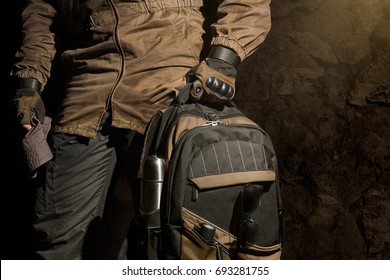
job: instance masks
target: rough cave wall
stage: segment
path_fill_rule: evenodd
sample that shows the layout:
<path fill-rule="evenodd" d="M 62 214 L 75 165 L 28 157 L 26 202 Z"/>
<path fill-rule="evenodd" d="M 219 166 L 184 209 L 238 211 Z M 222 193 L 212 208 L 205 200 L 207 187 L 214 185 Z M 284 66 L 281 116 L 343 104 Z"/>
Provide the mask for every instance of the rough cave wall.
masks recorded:
<path fill-rule="evenodd" d="M 262 126 L 272 137 L 278 158 L 282 182 L 284 242 L 283 259 L 390 259 L 390 57 L 390 0 L 271 0 L 273 25 L 271 32 L 259 50 L 241 65 L 237 82 L 238 92 L 236 102 L 240 108 Z"/>

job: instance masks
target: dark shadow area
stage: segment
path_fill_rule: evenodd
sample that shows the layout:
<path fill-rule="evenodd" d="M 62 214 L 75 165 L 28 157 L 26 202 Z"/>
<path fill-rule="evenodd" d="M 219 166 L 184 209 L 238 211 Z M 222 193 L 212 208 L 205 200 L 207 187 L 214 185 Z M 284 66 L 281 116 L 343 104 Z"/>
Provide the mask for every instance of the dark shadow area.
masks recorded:
<path fill-rule="evenodd" d="M 35 180 L 31 180 L 24 176 L 25 172 L 21 159 L 20 148 L 18 143 L 15 139 L 16 133 L 12 124 L 13 120 L 10 113 L 8 103 L 11 89 L 7 79 L 10 67 L 13 62 L 14 53 L 20 41 L 20 36 L 19 11 L 24 1 L 18 0 L 5 2 L 3 9 L 7 14 L 7 23 L 3 22 L 3 35 L 4 41 L 2 49 L 1 77 L 2 91 L 0 96 L 1 112 L 1 119 L 3 126 L 1 134 L 3 161 L 1 171 L 2 184 L 1 191 L 1 214 L 2 226 L 1 249 L 1 259 L 27 259 L 31 258 L 32 232 L 31 224 L 33 218 L 33 203 L 32 199 L 35 191 Z M 3 15 L 3 21 L 6 21 Z"/>

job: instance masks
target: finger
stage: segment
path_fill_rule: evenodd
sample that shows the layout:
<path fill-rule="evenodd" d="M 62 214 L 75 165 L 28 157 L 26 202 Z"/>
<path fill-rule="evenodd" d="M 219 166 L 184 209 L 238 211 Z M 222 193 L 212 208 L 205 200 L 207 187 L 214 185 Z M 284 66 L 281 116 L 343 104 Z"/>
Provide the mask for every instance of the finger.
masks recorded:
<path fill-rule="evenodd" d="M 25 131 L 30 131 L 32 128 L 33 127 L 29 124 L 25 124 L 21 127 L 23 127 L 23 129 L 27 130 Z"/>

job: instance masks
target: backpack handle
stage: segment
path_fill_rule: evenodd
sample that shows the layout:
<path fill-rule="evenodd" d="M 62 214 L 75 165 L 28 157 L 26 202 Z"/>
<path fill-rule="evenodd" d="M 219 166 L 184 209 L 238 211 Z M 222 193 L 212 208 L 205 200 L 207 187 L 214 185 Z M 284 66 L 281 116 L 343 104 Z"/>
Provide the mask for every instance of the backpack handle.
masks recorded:
<path fill-rule="evenodd" d="M 191 100 L 190 96 L 191 96 L 192 83 L 187 83 L 184 87 L 180 89 L 180 90 L 173 101 L 173 103 L 171 104 L 178 105 L 182 105 L 187 103 Z"/>

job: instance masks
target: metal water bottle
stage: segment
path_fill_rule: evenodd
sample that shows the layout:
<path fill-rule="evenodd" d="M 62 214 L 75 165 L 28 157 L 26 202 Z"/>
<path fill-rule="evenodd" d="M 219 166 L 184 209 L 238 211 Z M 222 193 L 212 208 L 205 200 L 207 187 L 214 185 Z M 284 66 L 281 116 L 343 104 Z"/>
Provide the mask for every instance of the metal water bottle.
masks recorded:
<path fill-rule="evenodd" d="M 159 157 L 153 155 L 145 157 L 142 163 L 142 173 L 140 195 L 140 210 L 144 213 L 148 213 L 153 212 L 160 209 L 160 205 L 161 193 L 164 179 L 165 169 L 165 161 L 163 158 Z"/>

